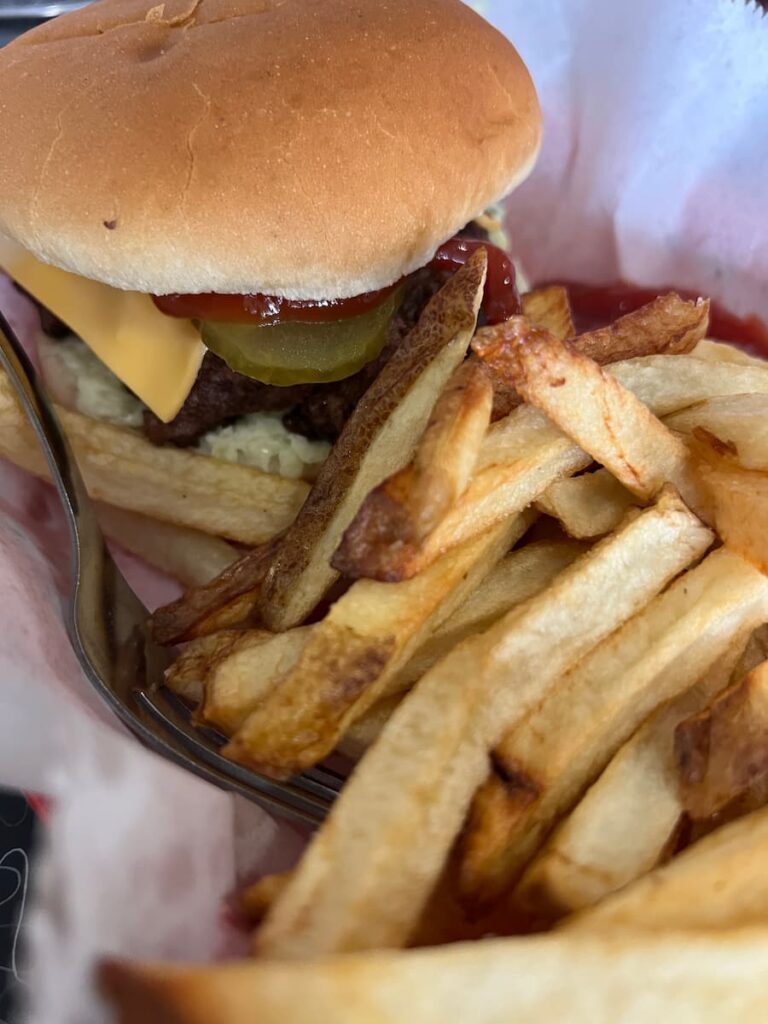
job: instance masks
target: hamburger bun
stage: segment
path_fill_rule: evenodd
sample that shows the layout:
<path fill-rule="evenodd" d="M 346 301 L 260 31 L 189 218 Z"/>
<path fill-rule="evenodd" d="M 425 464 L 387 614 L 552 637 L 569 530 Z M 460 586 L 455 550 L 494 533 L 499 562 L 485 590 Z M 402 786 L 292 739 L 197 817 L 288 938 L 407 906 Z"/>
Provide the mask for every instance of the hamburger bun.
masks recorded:
<path fill-rule="evenodd" d="M 459 0 L 163 0 L 105 0 L 38 27 L 0 50 L 0 229 L 46 261 L 117 287 L 145 292 L 261 292 L 294 298 L 351 297 L 389 284 L 426 263 L 440 243 L 518 184 L 529 173 L 540 144 L 540 111 L 526 66 L 508 41 Z"/>

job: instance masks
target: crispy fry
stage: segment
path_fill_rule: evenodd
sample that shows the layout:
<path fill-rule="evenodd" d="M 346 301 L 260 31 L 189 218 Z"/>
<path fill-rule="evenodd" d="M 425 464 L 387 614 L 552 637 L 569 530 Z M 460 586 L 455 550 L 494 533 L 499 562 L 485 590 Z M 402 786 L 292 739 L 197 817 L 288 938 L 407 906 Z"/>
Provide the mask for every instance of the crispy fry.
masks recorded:
<path fill-rule="evenodd" d="M 386 578 L 400 580 L 412 577 L 440 555 L 487 529 L 501 518 L 539 498 L 552 483 L 585 469 L 593 461 L 578 445 L 571 442 L 535 409 L 523 406 L 493 425 L 483 443 L 475 478 L 455 508 L 423 544 L 405 552 L 401 546 L 387 564 Z M 611 366 L 611 374 L 640 398 L 656 415 L 665 416 L 695 403 L 719 394 L 768 393 L 768 363 L 758 366 L 731 364 L 713 365 L 690 355 L 641 357 Z M 358 576 L 354 566 L 347 564 L 350 575 Z"/>
<path fill-rule="evenodd" d="M 694 302 L 681 299 L 676 293 L 671 292 L 620 318 L 607 327 L 580 335 L 574 341 L 574 347 L 583 355 L 602 365 L 639 357 L 661 354 L 675 355 L 689 353 L 705 338 L 709 320 L 709 300 L 701 300 Z"/>
<path fill-rule="evenodd" d="M 470 635 L 484 631 L 514 607 L 521 604 L 542 591 L 585 550 L 582 546 L 567 541 L 529 543 L 514 551 L 500 562 L 461 606 L 428 638 L 398 675 L 397 686 L 407 689 L 416 683 L 437 661 Z M 341 751 L 357 759 L 378 737 L 401 698 L 399 695 L 375 704 L 369 712 L 350 726 L 339 745 Z"/>
<path fill-rule="evenodd" d="M 543 842 L 556 820 L 570 809 L 619 748 L 657 705 L 692 686 L 729 647 L 732 629 L 745 631 L 757 624 L 768 608 L 768 581 L 737 556 L 721 550 L 681 578 L 593 652 L 552 690 L 551 696 L 507 734 L 494 752 L 492 774 L 477 795 L 466 834 L 461 874 L 461 887 L 473 906 L 484 906 L 513 885 Z M 680 554 L 679 567 L 671 560 L 665 577 L 660 574 L 657 590 L 704 551 L 712 539 L 704 530 L 688 539 L 689 550 Z"/>
<path fill-rule="evenodd" d="M 296 664 L 310 634 L 322 628 L 315 625 L 295 629 L 282 634 L 256 633 L 252 645 L 243 639 L 237 646 L 237 654 L 224 666 L 220 657 L 206 668 L 206 646 L 200 641 L 189 646 L 173 669 L 171 678 L 175 688 L 177 671 L 183 683 L 189 677 L 195 680 L 198 701 L 202 698 L 201 680 L 207 680 L 201 717 L 228 735 L 240 727 L 268 690 Z M 466 636 L 488 627 L 511 608 L 539 592 L 583 550 L 577 545 L 562 541 L 529 545 L 509 555 L 483 580 L 478 588 L 431 636 L 427 637 L 410 660 L 391 682 L 390 687 L 397 691 L 406 691 L 441 657 Z M 364 715 L 350 725 L 339 745 L 341 750 L 357 758 L 375 739 L 389 715 L 399 702 L 399 695 L 378 702 Z"/>
<path fill-rule="evenodd" d="M 338 747 L 340 753 L 355 760 L 359 760 L 378 738 L 392 714 L 402 701 L 404 694 L 399 693 L 376 702 L 363 716 L 353 722 L 341 738 Z"/>
<path fill-rule="evenodd" d="M 395 586 L 359 580 L 331 609 L 326 618 L 312 630 L 296 664 L 263 699 L 225 748 L 226 756 L 275 776 L 285 776 L 313 765 L 333 750 L 347 726 L 383 697 L 392 693 L 398 673 L 426 637 L 459 606 L 519 537 L 526 521 L 513 518 L 450 554 L 413 579 Z"/>
<path fill-rule="evenodd" d="M 227 736 L 233 735 L 288 672 L 294 669 L 309 638 L 312 627 L 298 627 L 281 634 L 256 631 L 241 633 L 242 640 L 233 646 L 229 656 L 217 659 L 210 667 L 206 676 L 204 698 L 198 713 L 201 721 L 215 726 Z"/>
<path fill-rule="evenodd" d="M 654 300 L 645 306 L 622 317 L 609 326 L 573 337 L 573 329 L 565 333 L 565 320 L 543 315 L 543 304 L 540 299 L 527 304 L 528 295 L 523 296 L 523 313 L 533 326 L 550 332 L 561 340 L 572 339 L 573 347 L 582 354 L 602 365 L 649 355 L 689 353 L 705 336 L 709 317 L 709 302 L 695 303 L 683 300 L 673 292 Z M 497 379 L 495 385 L 498 396 L 494 408 L 494 418 L 509 412 L 520 400 L 511 382 Z"/>
<path fill-rule="evenodd" d="M 691 353 L 697 358 L 715 363 L 736 363 L 746 365 L 760 366 L 765 364 L 765 360 L 749 355 L 746 351 L 731 344 L 705 338 L 697 344 Z"/>
<path fill-rule="evenodd" d="M 557 284 L 545 287 L 534 289 L 524 294 L 521 299 L 523 313 L 536 327 L 549 331 L 562 341 L 575 336 L 575 331 L 567 289 Z"/>
<path fill-rule="evenodd" d="M 487 256 L 481 248 L 429 303 L 417 326 L 391 358 L 356 407 L 318 475 L 308 499 L 283 539 L 263 586 L 259 610 L 265 624 L 273 630 L 284 630 L 304 621 L 338 576 L 329 563 L 344 533 L 357 512 L 367 493 L 407 462 L 445 384 L 464 358 L 474 330 L 486 274 Z"/>
<path fill-rule="evenodd" d="M 739 928 L 753 924 L 764 926 L 768 915 L 768 873 L 765 869 L 768 852 L 768 809 L 762 809 L 729 824 L 701 840 L 672 861 L 597 905 L 571 918 L 564 926 L 571 932 L 618 927 L 657 930 L 666 928 L 720 930 Z"/>
<path fill-rule="evenodd" d="M 742 469 L 736 464 L 733 454 L 723 447 L 719 440 L 706 432 L 697 431 L 691 442 L 694 469 L 700 485 L 700 491 L 707 515 L 725 544 L 751 561 L 763 571 L 768 573 L 768 474 Z"/>
<path fill-rule="evenodd" d="M 164 522 L 100 503 L 96 508 L 99 523 L 106 536 L 115 541 L 123 548 L 188 586 L 205 584 L 217 576 L 238 558 L 239 551 L 226 541 L 202 532 Z"/>
<path fill-rule="evenodd" d="M 279 957 L 306 957 L 333 952 L 401 945 L 407 941 L 441 873 L 475 791 L 487 773 L 488 751 L 543 698 L 559 676 L 633 614 L 658 587 L 658 570 L 646 553 L 671 549 L 699 527 L 688 511 L 667 497 L 660 505 L 642 513 L 560 573 L 551 587 L 507 615 L 484 634 L 467 639 L 427 673 L 391 717 L 379 739 L 361 760 L 323 825 L 312 840 L 285 892 L 273 907 L 258 937 L 260 951 Z M 617 594 L 617 573 L 626 583 Z"/>
<path fill-rule="evenodd" d="M 768 472 L 768 396 L 760 394 L 718 397 L 700 403 L 667 418 L 666 423 L 670 428 L 687 435 L 702 438 L 714 438 L 716 447 L 726 456 L 745 469 Z"/>
<path fill-rule="evenodd" d="M 193 966 L 109 962 L 101 971 L 101 985 L 117 1011 L 118 1024 L 317 1024 L 322 1021 L 337 1024 L 445 1024 L 451 1020 L 465 1024 L 617 1024 L 618 1020 L 640 1024 L 669 1020 L 699 1024 L 763 1021 L 766 1011 L 765 977 L 768 972 L 768 934 L 763 926 L 737 930 L 607 934 L 561 932 L 546 936 L 456 944 L 430 950 L 384 951 L 299 963 L 269 961 Z M 700 904 L 700 890 L 690 896 Z"/>
<path fill-rule="evenodd" d="M 768 393 L 768 362 L 745 365 L 731 362 L 712 363 L 691 355 L 666 356 L 662 355 L 632 359 L 611 365 L 609 371 L 624 387 L 631 391 L 659 417 L 665 417 L 680 410 L 708 399 L 730 395 Z"/>
<path fill-rule="evenodd" d="M 260 588 L 276 551 L 276 540 L 252 549 L 207 584 L 189 589 L 178 600 L 156 610 L 151 619 L 151 627 L 156 641 L 168 645 L 181 643 L 224 629 L 245 624 L 254 613 Z"/>
<path fill-rule="evenodd" d="M 291 872 L 282 872 L 264 876 L 256 882 L 250 885 L 241 892 L 238 897 L 238 905 L 240 909 L 253 924 L 259 924 L 266 915 L 269 909 L 285 887 L 290 877 Z"/>
<path fill-rule="evenodd" d="M 57 407 L 56 411 L 73 449 L 91 497 L 119 508 L 249 545 L 260 544 L 281 531 L 294 519 L 308 492 L 308 484 L 267 474 L 250 467 L 223 462 L 182 448 L 154 446 L 137 432 Z M 0 370 L 0 455 L 41 477 L 48 478 L 47 465 L 5 373 Z"/>
<path fill-rule="evenodd" d="M 753 631 L 747 643 L 743 653 L 732 675 L 730 682 L 734 683 L 739 681 L 764 661 L 768 660 L 768 624 L 763 624 Z"/>
<path fill-rule="evenodd" d="M 682 801 L 686 811 L 694 820 L 704 820 L 714 816 L 768 773 L 768 663 L 764 663 L 745 678 L 731 686 L 705 709 L 678 724 L 674 734 L 674 749 Z"/>
<path fill-rule="evenodd" d="M 295 684 L 302 674 L 299 659 L 311 636 L 314 648 L 327 649 L 329 634 L 335 635 L 326 622 L 277 634 L 260 634 L 271 641 L 266 647 L 244 645 L 231 661 L 219 664 L 207 676 L 206 696 L 203 717 L 229 735 L 241 727 L 252 712 L 256 710 L 263 696 L 286 678 L 290 670 L 296 670 L 293 677 Z M 444 651 L 451 646 L 450 638 L 438 641 L 444 630 L 452 632 L 453 615 L 430 636 L 427 628 L 415 654 L 401 670 L 393 674 L 387 688 L 396 693 L 409 689 L 416 679 L 420 660 L 423 667 L 422 647 L 432 642 L 432 661 L 438 656 L 434 651 L 434 644 L 442 643 Z M 345 596 L 343 605 L 333 613 L 338 620 L 344 617 L 350 630 L 359 619 L 359 630 L 369 629 L 369 640 L 374 648 L 370 625 L 373 620 L 364 620 L 368 608 L 377 606 L 377 592 L 364 587 L 364 602 L 357 604 L 361 587 Z M 400 604 L 407 617 L 413 587 L 401 593 L 386 586 L 381 592 L 383 600 Z M 512 529 L 512 540 L 521 535 L 530 518 L 522 515 Z M 429 593 L 436 579 L 443 587 L 449 578 L 439 574 L 425 581 L 424 593 Z M 364 653 L 357 651 L 356 658 L 363 657 Z M 341 673 L 345 666 L 341 665 L 336 671 Z M 461 617 L 462 607 L 455 614 Z M 432 596 L 437 597 L 437 591 L 432 590 Z"/>
<path fill-rule="evenodd" d="M 693 688 L 662 707 L 622 746 L 594 784 L 590 787 L 573 811 L 556 829 L 526 871 L 516 893 L 517 901 L 538 919 L 553 919 L 594 904 L 650 871 L 672 853 L 679 836 L 684 810 L 679 795 L 673 757 L 673 735 L 675 726 L 687 715 L 700 709 L 726 686 L 741 645 L 737 638 L 726 653 Z"/>
<path fill-rule="evenodd" d="M 493 394 L 489 372 L 479 360 L 471 357 L 458 367 L 438 399 L 412 462 L 370 492 L 347 530 L 331 562 L 334 568 L 347 576 L 347 561 L 354 570 L 363 564 L 366 578 L 386 578 L 386 570 L 378 567 L 377 555 L 383 548 L 388 554 L 401 545 L 419 544 L 440 522 L 464 492 L 470 480 L 490 418 Z"/>
<path fill-rule="evenodd" d="M 585 550 L 581 544 L 564 541 L 543 541 L 524 545 L 507 556 L 486 577 L 479 586 L 448 620 L 428 638 L 398 676 L 405 690 L 420 678 L 442 657 L 466 637 L 484 631 L 515 606 L 521 604 L 542 591 Z"/>
<path fill-rule="evenodd" d="M 486 436 L 481 454 L 481 462 L 466 492 L 435 530 L 421 543 L 402 543 L 378 549 L 376 566 L 356 561 L 354 546 L 345 543 L 345 571 L 349 576 L 366 578 L 368 570 L 374 569 L 374 579 L 391 582 L 411 579 L 423 571 L 443 554 L 486 531 L 507 517 L 522 511 L 556 480 L 585 468 L 591 462 L 591 458 L 536 410 L 529 407 L 521 407 L 493 427 Z"/>
<path fill-rule="evenodd" d="M 569 436 L 603 465 L 631 492 L 644 500 L 652 498 L 665 483 L 672 483 L 691 506 L 697 507 L 695 480 L 691 473 L 686 446 L 661 423 L 643 403 L 596 363 L 546 332 L 532 328 L 524 318 L 514 317 L 499 326 L 480 330 L 473 341 L 473 348 L 500 379 L 513 383 L 526 399 L 541 410 Z"/>
<path fill-rule="evenodd" d="M 203 698 L 205 679 L 219 659 L 233 651 L 244 635 L 240 630 L 225 630 L 192 641 L 165 672 L 165 682 L 170 690 L 191 703 L 198 704 Z"/>
<path fill-rule="evenodd" d="M 551 485 L 538 501 L 537 506 L 541 511 L 558 519 L 569 536 L 576 538 L 589 539 L 605 535 L 617 527 L 629 509 L 638 504 L 637 499 L 606 469 L 564 479 Z"/>

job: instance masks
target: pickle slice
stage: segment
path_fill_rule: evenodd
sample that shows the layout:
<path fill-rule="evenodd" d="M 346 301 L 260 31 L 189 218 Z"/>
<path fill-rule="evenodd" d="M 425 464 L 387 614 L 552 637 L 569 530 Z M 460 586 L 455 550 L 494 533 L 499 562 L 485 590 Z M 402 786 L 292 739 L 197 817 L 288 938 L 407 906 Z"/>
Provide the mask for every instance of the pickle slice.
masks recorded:
<path fill-rule="evenodd" d="M 200 321 L 202 341 L 233 370 L 260 382 L 280 386 L 308 383 L 332 382 L 351 376 L 379 355 L 387 339 L 388 327 L 397 307 L 400 296 L 399 290 L 374 309 L 358 316 L 339 321 L 307 323 L 291 322 L 269 325 L 256 325 L 215 321 Z"/>

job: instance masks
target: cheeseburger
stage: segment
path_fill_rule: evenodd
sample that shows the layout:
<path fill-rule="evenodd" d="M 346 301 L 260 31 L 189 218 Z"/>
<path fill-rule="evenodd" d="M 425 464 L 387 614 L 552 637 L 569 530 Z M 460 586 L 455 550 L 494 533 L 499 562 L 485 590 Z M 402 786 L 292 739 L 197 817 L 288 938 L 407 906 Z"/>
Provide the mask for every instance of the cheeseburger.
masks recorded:
<path fill-rule="evenodd" d="M 428 300 L 480 245 L 488 249 L 488 276 L 480 317 L 497 323 L 518 310 L 514 268 L 490 210 L 528 175 L 540 145 L 540 112 L 528 71 L 510 43 L 460 0 L 104 0 L 36 28 L 0 51 L 0 267 L 42 312 L 39 356 L 47 387 L 61 405 L 82 417 L 112 422 L 106 445 L 119 447 L 120 431 L 147 446 L 186 448 L 201 458 L 239 462 L 241 472 L 282 477 L 311 479 L 361 396 L 412 328 Z"/>

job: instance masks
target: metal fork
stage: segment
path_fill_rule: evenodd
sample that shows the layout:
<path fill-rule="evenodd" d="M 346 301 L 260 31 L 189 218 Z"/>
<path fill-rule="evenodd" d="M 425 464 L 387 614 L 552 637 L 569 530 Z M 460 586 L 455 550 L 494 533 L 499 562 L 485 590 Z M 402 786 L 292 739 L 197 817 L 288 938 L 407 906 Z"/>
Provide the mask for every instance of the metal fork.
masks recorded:
<path fill-rule="evenodd" d="M 170 660 L 168 652 L 153 642 L 148 630 L 149 612 L 127 583 L 109 553 L 92 504 L 66 438 L 25 351 L 4 316 L 0 312 L 0 364 L 5 369 L 39 441 L 66 514 L 72 543 L 73 580 L 66 613 L 66 626 L 72 647 L 84 672 L 98 695 L 144 745 L 215 785 L 241 794 L 284 817 L 316 825 L 323 819 L 344 780 L 340 774 L 320 766 L 282 784 L 224 759 L 219 750 L 225 738 L 211 730 L 192 727 L 188 708 L 163 686 L 164 671 Z"/>

